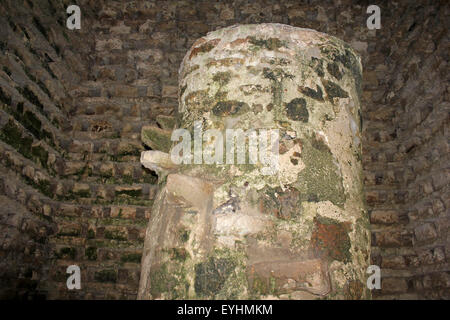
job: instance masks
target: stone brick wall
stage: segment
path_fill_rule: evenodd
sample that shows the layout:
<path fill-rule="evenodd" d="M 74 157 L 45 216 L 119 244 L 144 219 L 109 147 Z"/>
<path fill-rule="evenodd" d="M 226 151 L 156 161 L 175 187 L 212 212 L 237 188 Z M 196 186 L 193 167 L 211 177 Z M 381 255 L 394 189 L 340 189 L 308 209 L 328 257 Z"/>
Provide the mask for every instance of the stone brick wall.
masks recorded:
<path fill-rule="evenodd" d="M 370 209 L 373 235 L 372 242 L 372 261 L 382 267 L 382 291 L 374 296 L 385 298 L 423 298 L 428 299 L 449 298 L 449 240 L 448 236 L 449 216 L 449 155 L 448 134 L 449 122 L 448 79 L 448 33 L 445 29 L 448 6 L 427 6 L 425 2 L 399 8 L 391 7 L 392 19 L 386 18 L 374 51 L 366 64 L 364 76 L 364 94 L 367 120 L 364 148 L 366 199 Z"/>
<path fill-rule="evenodd" d="M 363 82 L 364 178 L 372 226 L 372 261 L 382 267 L 382 290 L 374 292 L 374 298 L 450 298 L 449 199 L 449 131 L 448 52 L 449 7 L 446 1 L 381 1 L 382 30 L 368 30 L 366 25 L 368 1 L 265 1 L 59 1 L 55 0 L 23 1 L 4 0 L 0 5 L 0 105 L 0 189 L 1 199 L 0 276 L 2 296 L 28 298 L 136 298 L 143 238 L 155 190 L 155 175 L 140 165 L 139 156 L 144 147 L 139 140 L 142 125 L 154 123 L 157 115 L 174 115 L 177 104 L 178 68 L 185 53 L 195 40 L 211 30 L 238 23 L 278 22 L 318 30 L 338 37 L 352 45 L 362 55 L 364 70 Z M 65 26 L 65 7 L 78 2 L 82 11 L 82 30 L 70 31 Z M 82 290 L 69 292 L 66 288 L 66 266 L 78 264 L 82 271 Z"/>
<path fill-rule="evenodd" d="M 115 109 L 108 100 L 97 97 L 96 89 L 88 87 L 92 77 L 91 68 L 94 63 L 95 35 L 87 22 L 97 20 L 95 2 L 82 2 L 84 28 L 76 33 L 65 28 L 65 7 L 69 4 L 56 1 L 7 1 L 2 3 L 1 34 L 1 101 L 0 158 L 2 206 L 1 226 L 2 230 L 1 246 L 2 264 L 0 272 L 2 296 L 22 298 L 135 298 L 140 268 L 141 247 L 152 198 L 155 178 L 153 173 L 144 171 L 138 163 L 141 146 L 138 133 L 126 135 L 107 129 L 99 118 L 85 109 L 104 110 L 102 117 L 112 123 L 114 119 L 109 110 L 118 110 L 114 124 L 116 129 L 125 125 L 118 123 L 117 117 L 126 117 L 125 104 L 115 102 Z M 66 287 L 66 267 L 72 264 L 80 265 L 82 276 L 82 290 L 69 292 Z M 127 123 L 136 123 L 128 118 Z"/>

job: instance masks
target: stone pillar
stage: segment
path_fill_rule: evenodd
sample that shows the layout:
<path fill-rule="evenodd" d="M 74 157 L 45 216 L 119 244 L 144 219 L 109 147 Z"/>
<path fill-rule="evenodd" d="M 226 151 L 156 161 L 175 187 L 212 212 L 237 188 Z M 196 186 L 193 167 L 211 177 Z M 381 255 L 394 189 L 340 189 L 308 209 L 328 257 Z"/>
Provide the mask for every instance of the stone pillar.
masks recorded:
<path fill-rule="evenodd" d="M 256 299 L 262 298 L 301 299 L 357 299 L 370 297 L 366 284 L 366 269 L 369 263 L 370 238 L 368 218 L 364 205 L 362 188 L 360 95 L 362 72 L 360 59 L 350 47 L 338 39 L 316 31 L 277 24 L 239 25 L 214 31 L 196 41 L 183 60 L 179 75 L 179 114 L 174 124 L 167 119 L 159 120 L 160 127 L 144 127 L 142 133 L 143 141 L 155 150 L 142 153 L 141 161 L 145 166 L 157 171 L 160 178 L 160 190 L 154 204 L 146 235 L 139 292 L 139 298 Z M 190 137 L 203 137 L 203 159 L 198 152 L 199 143 L 192 142 L 191 149 L 192 163 L 173 164 L 169 155 L 180 142 L 169 140 L 173 128 L 186 128 Z M 262 140 L 264 130 L 279 133 L 274 136 L 268 134 L 266 151 L 277 146 L 276 166 L 268 165 L 262 157 L 251 163 L 248 143 Z M 254 140 L 250 134 L 236 145 L 235 153 L 245 151 L 244 163 L 239 163 L 237 157 L 231 165 L 226 160 L 229 129 L 256 133 L 260 140 Z M 211 152 L 212 146 L 224 146 L 222 163 L 208 164 L 206 155 L 220 155 Z M 257 143 L 260 157 L 264 146 Z"/>

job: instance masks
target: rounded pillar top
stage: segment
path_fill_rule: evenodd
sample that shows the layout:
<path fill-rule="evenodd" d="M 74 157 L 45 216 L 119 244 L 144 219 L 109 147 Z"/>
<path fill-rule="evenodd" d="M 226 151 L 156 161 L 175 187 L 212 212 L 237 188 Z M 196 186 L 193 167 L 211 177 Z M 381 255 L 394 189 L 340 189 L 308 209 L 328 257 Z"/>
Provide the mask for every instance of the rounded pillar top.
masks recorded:
<path fill-rule="evenodd" d="M 358 65 L 360 72 L 362 71 L 361 61 L 359 55 L 344 42 L 336 37 L 312 29 L 295 27 L 278 23 L 264 23 L 260 24 L 238 24 L 208 32 L 206 36 L 199 38 L 192 46 L 185 56 L 180 66 L 179 73 L 181 81 L 185 71 L 185 66 L 193 63 L 205 53 L 209 53 L 208 56 L 214 55 L 218 58 L 227 56 L 232 51 L 238 51 L 244 49 L 246 45 L 256 47 L 260 46 L 269 51 L 275 51 L 289 55 L 301 52 L 312 47 L 320 48 L 328 45 L 349 50 L 346 54 L 354 56 L 350 59 L 355 59 Z M 319 55 L 319 53 L 309 52 L 314 56 Z"/>

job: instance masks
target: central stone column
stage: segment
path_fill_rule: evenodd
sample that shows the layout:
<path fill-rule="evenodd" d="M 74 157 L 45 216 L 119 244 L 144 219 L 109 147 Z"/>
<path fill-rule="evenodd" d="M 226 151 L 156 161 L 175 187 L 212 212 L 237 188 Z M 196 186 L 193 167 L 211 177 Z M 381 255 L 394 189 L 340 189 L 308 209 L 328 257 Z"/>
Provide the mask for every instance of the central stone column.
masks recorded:
<path fill-rule="evenodd" d="M 158 127 L 143 127 L 142 140 L 154 150 L 142 153 L 141 163 L 159 174 L 160 190 L 155 201 L 147 230 L 143 255 L 139 299 L 257 299 L 261 298 L 302 299 L 357 299 L 370 297 L 366 284 L 366 269 L 369 263 L 370 238 L 367 213 L 364 208 L 361 173 L 361 131 L 360 96 L 362 72 L 360 59 L 350 47 L 338 39 L 316 31 L 277 24 L 237 25 L 212 32 L 196 41 L 183 60 L 179 75 L 179 109 L 177 118 L 158 117 Z"/>

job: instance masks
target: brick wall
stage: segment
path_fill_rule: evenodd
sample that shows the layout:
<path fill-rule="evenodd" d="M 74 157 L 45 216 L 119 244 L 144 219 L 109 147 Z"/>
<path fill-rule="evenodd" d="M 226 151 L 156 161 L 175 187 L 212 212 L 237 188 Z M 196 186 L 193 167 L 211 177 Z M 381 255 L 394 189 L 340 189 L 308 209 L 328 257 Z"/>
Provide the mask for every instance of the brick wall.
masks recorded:
<path fill-rule="evenodd" d="M 141 253 L 146 223 L 156 189 L 155 175 L 139 164 L 139 153 L 146 148 L 140 142 L 141 125 L 153 123 L 158 114 L 173 115 L 177 105 L 177 73 L 182 57 L 195 40 L 211 30 L 238 23 L 276 22 L 314 29 L 337 36 L 352 45 L 362 55 L 364 67 L 363 91 L 364 169 L 367 202 L 372 224 L 373 263 L 382 266 L 382 290 L 373 293 L 375 298 L 449 298 L 450 285 L 449 248 L 449 158 L 448 25 L 449 7 L 445 1 L 420 1 L 380 2 L 383 29 L 369 31 L 366 26 L 368 2 L 332 1 L 77 1 L 82 11 L 82 29 L 74 31 L 65 28 L 65 7 L 75 1 L 9 1 L 0 4 L 0 65 L 0 167 L 1 217 L 0 276 L 2 296 L 93 299 L 106 298 L 135 298 L 139 279 Z M 65 287 L 66 267 L 71 264 L 80 265 L 82 272 L 82 290 L 69 292 Z"/>

